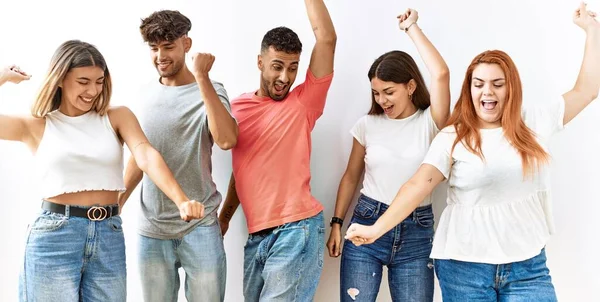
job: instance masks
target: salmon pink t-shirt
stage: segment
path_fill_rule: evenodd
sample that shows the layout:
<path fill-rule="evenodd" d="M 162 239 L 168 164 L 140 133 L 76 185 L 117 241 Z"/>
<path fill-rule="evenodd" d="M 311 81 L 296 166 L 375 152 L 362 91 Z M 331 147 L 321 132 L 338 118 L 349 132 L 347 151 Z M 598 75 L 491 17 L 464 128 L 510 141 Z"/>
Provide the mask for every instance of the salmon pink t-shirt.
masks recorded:
<path fill-rule="evenodd" d="M 232 149 L 233 170 L 237 193 L 246 217 L 249 234 L 255 232 L 311 217 L 322 211 L 324 207 L 311 195 L 310 178 L 311 132 L 318 118 L 322 115 L 328 91 L 333 77 L 333 73 L 318 79 L 308 69 L 305 81 L 290 92 L 284 100 L 276 101 L 268 97 L 258 97 L 255 92 L 244 94 L 233 100 L 231 105 L 232 113 L 238 122 L 239 132 L 237 145 Z"/>

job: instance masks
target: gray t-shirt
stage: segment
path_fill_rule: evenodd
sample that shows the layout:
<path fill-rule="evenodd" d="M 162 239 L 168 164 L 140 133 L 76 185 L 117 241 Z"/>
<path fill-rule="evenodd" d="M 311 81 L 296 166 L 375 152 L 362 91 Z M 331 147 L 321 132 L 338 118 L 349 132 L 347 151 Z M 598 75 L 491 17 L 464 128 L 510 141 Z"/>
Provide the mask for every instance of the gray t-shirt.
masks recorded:
<path fill-rule="evenodd" d="M 141 211 L 139 229 L 140 235 L 160 239 L 172 239 L 179 238 L 190 232 L 198 225 L 209 225 L 215 223 L 217 215 L 217 210 L 222 199 L 212 178 L 212 166 L 211 159 L 213 142 L 209 129 L 205 106 L 197 83 L 180 86 L 165 86 L 157 81 L 147 87 L 143 93 L 140 109 L 135 112 L 140 122 L 142 128 L 152 146 L 160 153 L 185 193 L 189 198 L 203 203 L 205 207 L 205 217 L 200 220 L 194 220 L 189 223 L 182 220 L 177 207 L 152 181 L 148 176 L 144 173 L 141 190 Z M 225 107 L 231 112 L 230 105 L 226 91 L 222 84 L 213 81 L 212 84 Z"/>

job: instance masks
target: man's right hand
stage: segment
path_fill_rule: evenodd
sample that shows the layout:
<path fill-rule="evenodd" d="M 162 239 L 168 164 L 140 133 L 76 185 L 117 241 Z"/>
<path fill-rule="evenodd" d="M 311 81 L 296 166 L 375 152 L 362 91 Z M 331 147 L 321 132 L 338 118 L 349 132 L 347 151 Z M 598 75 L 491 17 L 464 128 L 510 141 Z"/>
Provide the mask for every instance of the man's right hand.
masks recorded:
<path fill-rule="evenodd" d="M 226 219 L 219 217 L 219 223 L 221 231 L 222 236 L 226 236 L 225 235 L 228 230 L 229 226 L 229 221 L 226 220 Z"/>

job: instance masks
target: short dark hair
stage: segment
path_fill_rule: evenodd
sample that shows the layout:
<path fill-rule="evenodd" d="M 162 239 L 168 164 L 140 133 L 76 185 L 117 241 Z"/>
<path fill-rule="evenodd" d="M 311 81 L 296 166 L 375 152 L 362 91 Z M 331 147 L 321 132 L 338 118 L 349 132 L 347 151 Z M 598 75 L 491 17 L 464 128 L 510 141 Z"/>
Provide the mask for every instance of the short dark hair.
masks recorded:
<path fill-rule="evenodd" d="M 274 47 L 275 51 L 283 51 L 289 54 L 298 54 L 302 52 L 302 44 L 298 36 L 295 32 L 290 29 L 286 27 L 277 27 L 270 30 L 265 34 L 261 43 L 261 52 L 267 51 L 270 47 Z"/>
<path fill-rule="evenodd" d="M 153 13 L 141 21 L 140 31 L 145 43 L 156 43 L 166 41 L 173 41 L 187 34 L 191 29 L 191 20 L 178 11 L 168 10 L 162 10 Z"/>
<path fill-rule="evenodd" d="M 386 82 L 393 82 L 399 84 L 407 84 L 411 79 L 415 81 L 417 86 L 412 96 L 412 102 L 418 109 L 425 110 L 430 106 L 430 95 L 422 75 L 416 63 L 408 53 L 396 50 L 385 53 L 375 60 L 368 71 L 368 77 L 370 81 L 375 77 Z M 374 115 L 384 114 L 384 111 L 375 100 L 375 97 L 372 91 L 372 105 L 369 114 Z"/>

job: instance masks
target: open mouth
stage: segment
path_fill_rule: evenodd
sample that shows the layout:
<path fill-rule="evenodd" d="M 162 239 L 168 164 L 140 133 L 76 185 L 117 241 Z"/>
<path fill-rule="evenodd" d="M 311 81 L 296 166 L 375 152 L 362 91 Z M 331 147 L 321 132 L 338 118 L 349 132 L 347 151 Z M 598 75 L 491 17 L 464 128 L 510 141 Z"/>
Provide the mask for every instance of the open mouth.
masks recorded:
<path fill-rule="evenodd" d="M 167 68 L 171 65 L 171 62 L 159 62 L 157 65 L 159 69 L 163 70 Z"/>
<path fill-rule="evenodd" d="M 287 86 L 288 85 L 276 83 L 274 86 L 275 93 L 278 95 L 282 95 L 284 92 Z"/>
<path fill-rule="evenodd" d="M 81 97 L 81 96 L 79 97 L 81 101 L 87 104 L 92 104 L 94 99 L 95 98 L 89 98 Z"/>
<path fill-rule="evenodd" d="M 391 105 L 387 107 L 383 107 L 382 105 L 382 107 L 384 111 L 384 113 L 388 115 L 392 113 L 394 108 L 394 105 Z"/>
<path fill-rule="evenodd" d="M 498 102 L 497 101 L 487 100 L 482 100 L 481 103 L 482 108 L 488 111 L 494 110 L 497 105 Z"/>

